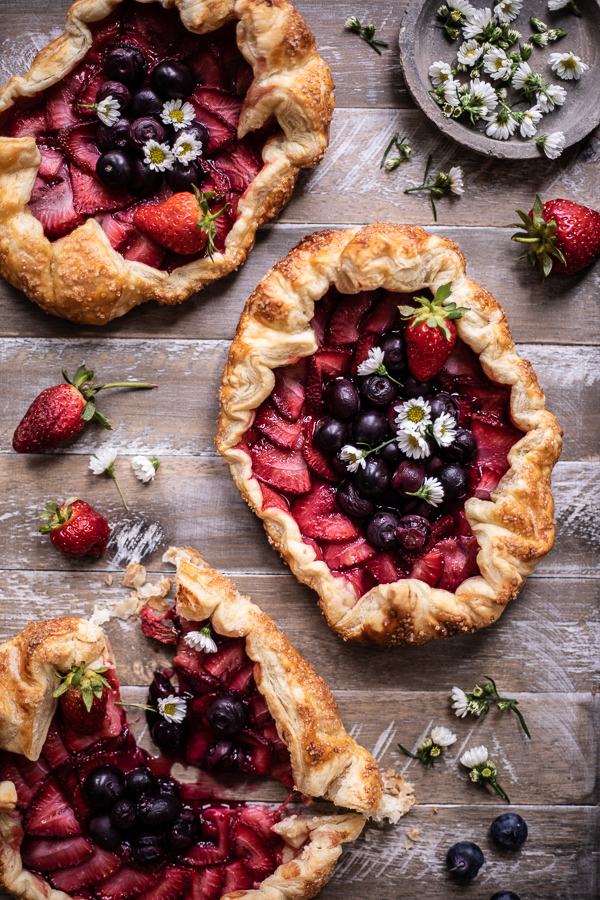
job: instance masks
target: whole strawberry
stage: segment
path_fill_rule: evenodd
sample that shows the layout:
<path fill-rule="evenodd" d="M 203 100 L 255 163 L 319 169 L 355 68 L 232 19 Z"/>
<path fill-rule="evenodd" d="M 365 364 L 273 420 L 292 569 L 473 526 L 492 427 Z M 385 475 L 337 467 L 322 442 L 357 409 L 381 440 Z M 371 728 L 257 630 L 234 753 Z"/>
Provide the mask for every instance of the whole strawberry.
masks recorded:
<path fill-rule="evenodd" d="M 62 374 L 66 383 L 48 388 L 41 392 L 32 403 L 14 432 L 13 439 L 13 449 L 20 453 L 32 453 L 54 448 L 82 431 L 88 421 L 95 419 L 110 431 L 112 427 L 107 418 L 96 409 L 94 397 L 100 390 L 119 387 L 142 388 L 152 388 L 157 386 L 147 382 L 118 382 L 96 385 L 90 383 L 94 373 L 82 364 L 71 381 L 64 369 Z"/>
<path fill-rule="evenodd" d="M 90 505 L 72 496 L 61 505 L 55 502 L 46 503 L 46 509 L 39 517 L 47 523 L 40 528 L 41 534 L 49 534 L 52 542 L 56 548 L 68 557 L 80 557 L 86 555 L 99 556 L 105 551 L 110 533 L 110 529 L 107 520 L 93 509 Z"/>
<path fill-rule="evenodd" d="M 139 208 L 134 215 L 134 224 L 160 244 L 182 255 L 198 254 L 206 247 L 207 254 L 212 261 L 215 250 L 214 238 L 217 232 L 215 221 L 228 208 L 229 202 L 216 213 L 211 213 L 207 201 L 216 196 L 215 191 L 208 191 L 201 194 L 197 187 L 192 185 L 194 193 L 182 192 L 174 194 L 161 204 Z"/>
<path fill-rule="evenodd" d="M 71 668 L 70 672 L 65 675 L 54 673 L 61 680 L 61 684 L 51 695 L 55 698 L 60 698 L 62 712 L 72 728 L 80 734 L 89 734 L 93 733 L 101 728 L 106 715 L 107 703 L 111 688 L 110 684 L 102 675 L 108 668 L 90 669 L 83 664 Z"/>
<path fill-rule="evenodd" d="M 559 274 L 572 274 L 590 265 L 600 254 L 600 212 L 568 200 L 557 199 L 543 203 L 537 193 L 533 208 L 528 215 L 521 210 L 516 211 L 523 222 L 512 225 L 523 230 L 512 235 L 511 239 L 527 246 L 517 259 L 527 258 L 533 266 L 538 264 L 544 280 L 550 273 Z"/>
<path fill-rule="evenodd" d="M 452 282 L 439 286 L 432 301 L 422 297 L 415 298 L 415 302 L 421 304 L 416 309 L 409 306 L 399 306 L 403 319 L 410 322 L 405 332 L 408 364 L 413 375 L 420 381 L 426 381 L 440 372 L 449 356 L 456 341 L 456 327 L 453 320 L 460 318 L 468 309 L 456 306 L 453 302 L 443 305 L 451 292 Z"/>

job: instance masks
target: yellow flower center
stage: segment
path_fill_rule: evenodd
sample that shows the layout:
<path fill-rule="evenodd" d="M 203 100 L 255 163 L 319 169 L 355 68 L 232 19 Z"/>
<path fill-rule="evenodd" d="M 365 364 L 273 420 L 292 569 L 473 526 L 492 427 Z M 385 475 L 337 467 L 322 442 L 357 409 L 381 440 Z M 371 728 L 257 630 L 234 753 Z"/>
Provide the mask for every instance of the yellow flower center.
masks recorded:
<path fill-rule="evenodd" d="M 408 413 L 407 417 L 411 422 L 420 423 L 424 417 L 424 411 L 419 407 L 412 407 Z"/>
<path fill-rule="evenodd" d="M 573 69 L 577 67 L 577 62 L 575 58 L 571 57 L 570 57 L 565 60 L 563 60 L 563 66 L 568 69 Z"/>
<path fill-rule="evenodd" d="M 191 152 L 192 148 L 191 144 L 187 143 L 184 143 L 180 144 L 179 149 L 179 153 L 180 155 L 184 155 Z"/>
<path fill-rule="evenodd" d="M 176 122 L 182 122 L 184 119 L 184 115 L 182 109 L 173 109 L 170 114 L 171 119 Z"/>
<path fill-rule="evenodd" d="M 176 710 L 175 705 L 171 702 L 172 703 L 167 703 L 164 708 L 164 712 L 166 715 L 173 716 Z"/>
<path fill-rule="evenodd" d="M 150 156 L 150 161 L 155 164 L 159 164 L 164 162 L 166 158 L 166 155 L 162 149 L 157 147 L 151 149 L 149 156 Z"/>
<path fill-rule="evenodd" d="M 415 435 L 409 434 L 408 436 L 408 440 L 410 444 L 414 447 L 419 447 L 419 440 L 417 436 Z"/>

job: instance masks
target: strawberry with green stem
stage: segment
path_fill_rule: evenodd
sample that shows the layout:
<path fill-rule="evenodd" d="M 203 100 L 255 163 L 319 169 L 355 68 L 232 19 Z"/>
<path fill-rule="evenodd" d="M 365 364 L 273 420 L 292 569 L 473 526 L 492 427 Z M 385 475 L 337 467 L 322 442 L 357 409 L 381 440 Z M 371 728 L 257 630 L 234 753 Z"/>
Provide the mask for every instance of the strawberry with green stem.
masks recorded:
<path fill-rule="evenodd" d="M 207 255 L 212 260 L 216 249 L 214 239 L 217 233 L 216 221 L 226 210 L 230 204 L 226 203 L 220 210 L 214 213 L 210 211 L 208 201 L 217 196 L 215 191 L 200 192 L 196 186 L 192 184 L 193 194 L 187 191 L 174 194 L 161 204 L 143 207 L 137 210 L 134 216 L 134 225 L 161 245 L 182 255 L 190 255 L 199 253 L 206 248 Z"/>
<path fill-rule="evenodd" d="M 104 667 L 96 669 L 87 668 L 85 664 L 71 666 L 71 670 L 65 675 L 55 672 L 55 676 L 62 682 L 52 694 L 52 698 L 59 698 L 63 714 L 73 729 L 82 734 L 90 734 L 100 729 L 105 718 L 108 699 L 111 689 L 111 685 L 103 676 L 109 667 Z"/>
<path fill-rule="evenodd" d="M 63 443 L 84 429 L 86 423 L 94 419 L 108 430 L 113 429 L 107 418 L 95 407 L 95 396 L 99 391 L 113 388 L 124 387 L 144 389 L 154 388 L 158 385 L 147 382 L 123 381 L 95 385 L 91 383 L 94 373 L 83 365 L 79 368 L 71 380 L 66 371 L 62 372 L 65 383 L 48 388 L 41 392 L 32 403 L 14 432 L 13 439 L 13 449 L 20 453 L 33 453 L 53 448 Z"/>
<path fill-rule="evenodd" d="M 48 502 L 44 511 L 39 516 L 45 523 L 40 529 L 41 534 L 48 534 L 55 547 L 65 555 L 76 558 L 86 555 L 99 556 L 105 551 L 110 534 L 110 528 L 106 519 L 88 504 L 75 497 L 70 497 L 62 504 L 55 502 Z"/>
<path fill-rule="evenodd" d="M 405 332 L 408 364 L 413 375 L 420 381 L 428 381 L 440 372 L 449 356 L 456 341 L 457 334 L 454 321 L 467 312 L 467 308 L 459 307 L 453 302 L 444 304 L 451 292 L 452 282 L 439 286 L 432 301 L 422 297 L 415 298 L 415 302 L 421 304 L 416 308 L 405 306 L 398 307 L 404 320 L 410 322 Z"/>

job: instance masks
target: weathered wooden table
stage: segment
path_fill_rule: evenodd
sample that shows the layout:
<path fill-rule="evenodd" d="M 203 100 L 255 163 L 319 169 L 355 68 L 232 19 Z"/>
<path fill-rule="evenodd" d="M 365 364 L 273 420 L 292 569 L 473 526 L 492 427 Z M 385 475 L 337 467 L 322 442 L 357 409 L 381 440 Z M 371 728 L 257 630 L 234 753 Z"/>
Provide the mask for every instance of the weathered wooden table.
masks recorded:
<path fill-rule="evenodd" d="M 132 532 L 154 549 L 145 561 L 152 573 L 165 570 L 160 558 L 166 544 L 192 544 L 269 612 L 334 691 L 347 727 L 386 766 L 395 765 L 415 786 L 420 805 L 394 828 L 369 828 L 346 854 L 321 898 L 450 898 L 464 893 L 485 900 L 500 888 L 516 890 L 523 899 L 598 897 L 597 739 L 594 731 L 598 654 L 598 564 L 600 553 L 600 406 L 596 389 L 600 367 L 600 263 L 578 276 L 550 279 L 544 286 L 527 263 L 515 263 L 509 228 L 516 207 L 528 209 L 536 190 L 545 198 L 562 196 L 600 208 L 600 136 L 593 136 L 555 162 L 501 163 L 468 154 L 438 134 L 411 101 L 403 84 L 396 46 L 404 3 L 361 2 L 358 6 L 297 0 L 335 77 L 337 96 L 330 151 L 317 169 L 300 177 L 294 197 L 276 224 L 263 230 L 245 267 L 176 309 L 147 304 L 101 330 L 78 326 L 47 316 L 4 281 L 0 285 L 1 461 L 4 490 L 0 536 L 1 638 L 14 635 L 31 619 L 71 614 L 84 616 L 125 596 L 118 582 L 128 550 L 123 542 L 99 561 L 69 561 L 38 533 L 38 515 L 47 500 L 79 494 L 105 513 L 114 526 L 126 518 L 113 484 L 88 472 L 88 457 L 102 442 L 118 448 L 117 472 L 130 503 Z M 489 289 L 506 310 L 519 352 L 533 363 L 552 410 L 565 431 L 564 451 L 553 478 L 557 515 L 556 545 L 497 625 L 476 635 L 386 652 L 345 645 L 325 626 L 311 591 L 299 585 L 267 543 L 262 527 L 240 498 L 226 467 L 213 449 L 220 375 L 239 314 L 256 281 L 303 236 L 321 227 L 343 227 L 377 220 L 419 224 L 458 241 L 469 261 L 469 275 Z M 13 429 L 35 394 L 86 360 L 103 378 L 145 376 L 160 382 L 159 391 L 106 395 L 101 405 L 116 426 L 111 435 L 94 426 L 63 450 L 36 456 L 16 456 L 10 448 Z M 62 32 L 69 0 L 2 0 L 0 7 L 0 82 L 25 71 L 36 51 Z M 499 779 L 530 826 L 530 837 L 520 853 L 502 853 L 490 842 L 489 824 L 506 806 L 472 784 L 457 760 L 466 747 L 485 742 L 499 767 Z M 528 742 L 512 714 L 492 712 L 484 722 L 453 717 L 448 696 L 454 683 L 468 690 L 488 674 L 495 678 L 506 695 L 518 698 L 533 733 Z M 108 626 L 124 685 L 147 685 L 158 657 L 135 623 L 113 620 Z M 462 165 L 467 192 L 438 202 L 439 222 L 434 227 L 426 195 L 403 195 L 403 188 L 420 183 L 428 153 L 432 153 L 436 170 Z M 453 728 L 460 738 L 431 772 L 397 752 L 397 741 L 412 747 L 436 722 Z M 444 864 L 446 849 L 457 840 L 473 840 L 482 846 L 487 862 L 473 885 L 465 889 L 450 883 Z M 391 174 L 378 169 L 382 151 L 395 130 L 410 137 L 413 158 Z M 342 26 L 348 13 L 373 24 L 390 45 L 381 57 Z M 127 459 L 138 452 L 161 458 L 156 483 L 146 486 L 135 480 Z M 418 842 L 406 838 L 411 827 L 419 828 Z"/>

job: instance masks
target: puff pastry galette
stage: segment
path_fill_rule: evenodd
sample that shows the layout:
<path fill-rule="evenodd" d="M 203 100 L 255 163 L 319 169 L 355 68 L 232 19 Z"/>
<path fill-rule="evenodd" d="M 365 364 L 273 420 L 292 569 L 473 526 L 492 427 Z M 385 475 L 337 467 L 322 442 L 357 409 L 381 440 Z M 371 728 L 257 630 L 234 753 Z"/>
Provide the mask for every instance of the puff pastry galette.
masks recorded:
<path fill-rule="evenodd" d="M 289 200 L 300 169 L 314 165 L 325 152 L 333 106 L 333 83 L 304 19 L 287 0 L 77 0 L 67 15 L 66 33 L 41 51 L 26 76 L 13 78 L 0 92 L 0 273 L 48 312 L 84 324 L 103 324 L 150 298 L 164 304 L 176 304 L 243 263 L 253 245 L 257 228 L 277 215 Z M 167 226 L 159 233 L 148 225 L 147 208 L 165 203 L 173 194 L 191 192 L 194 185 L 203 196 L 208 223 L 213 222 L 209 241 L 200 239 L 194 223 L 190 241 L 174 241 Z"/>
<path fill-rule="evenodd" d="M 550 475 L 561 449 L 561 433 L 554 416 L 546 411 L 544 397 L 530 364 L 517 356 L 502 309 L 486 291 L 466 277 L 464 259 L 456 244 L 415 227 L 377 224 L 358 229 L 320 232 L 304 240 L 260 282 L 243 311 L 224 372 L 217 443 L 243 496 L 264 523 L 268 536 L 300 580 L 317 590 L 326 621 L 345 639 L 388 645 L 425 642 L 493 624 L 553 543 L 554 527 Z M 458 338 L 441 371 L 421 382 L 423 357 L 407 355 L 406 337 L 410 315 L 424 294 L 425 309 L 441 287 L 446 309 L 463 308 L 462 317 L 454 319 Z"/>
<path fill-rule="evenodd" d="M 223 896 L 305 898 L 314 896 L 330 876 L 343 844 L 356 838 L 368 817 L 397 819 L 414 803 L 410 787 L 398 775 L 387 794 L 376 761 L 346 733 L 329 689 L 276 628 L 274 622 L 190 550 L 177 552 L 179 563 L 176 607 L 160 615 L 146 607 L 141 618 L 145 633 L 175 648 L 173 668 L 157 673 L 149 689 L 146 714 L 151 736 L 162 752 L 155 758 L 138 747 L 122 710 L 114 659 L 102 629 L 85 620 L 65 618 L 34 623 L 0 647 L 0 882 L 14 896 L 35 900 L 70 897 L 85 900 L 217 900 Z M 328 815 L 291 814 L 286 803 L 278 807 L 219 800 L 219 790 L 247 783 L 252 775 L 271 776 L 305 798 L 325 798 L 345 809 Z M 53 699 L 60 679 L 74 667 L 100 672 L 108 684 L 90 712 L 76 715 L 70 701 Z M 187 769 L 187 778 L 178 782 L 170 773 Z"/>

